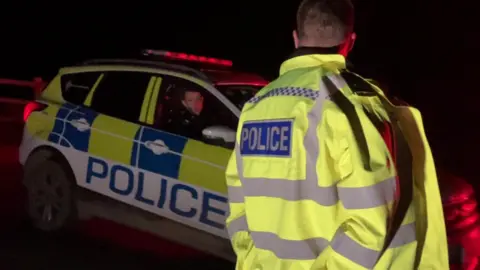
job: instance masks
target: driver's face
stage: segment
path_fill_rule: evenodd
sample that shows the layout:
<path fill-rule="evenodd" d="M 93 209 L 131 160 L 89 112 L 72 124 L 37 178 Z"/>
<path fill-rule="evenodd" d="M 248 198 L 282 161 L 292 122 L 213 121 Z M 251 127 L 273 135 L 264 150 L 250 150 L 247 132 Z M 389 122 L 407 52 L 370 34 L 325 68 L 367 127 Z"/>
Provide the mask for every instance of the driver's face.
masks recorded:
<path fill-rule="evenodd" d="M 203 108 L 203 102 L 204 98 L 203 97 L 199 92 L 193 91 L 189 91 L 185 92 L 184 100 L 182 102 L 185 107 L 193 114 L 198 115 L 202 112 Z"/>

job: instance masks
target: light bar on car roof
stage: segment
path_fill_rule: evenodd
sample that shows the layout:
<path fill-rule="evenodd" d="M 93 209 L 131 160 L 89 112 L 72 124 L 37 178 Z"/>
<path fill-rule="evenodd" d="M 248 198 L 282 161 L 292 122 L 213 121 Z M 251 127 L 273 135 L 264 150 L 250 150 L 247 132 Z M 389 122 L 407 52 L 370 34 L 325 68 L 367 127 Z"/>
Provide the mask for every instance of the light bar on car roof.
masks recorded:
<path fill-rule="evenodd" d="M 156 50 L 146 49 L 148 50 L 144 50 L 143 54 L 147 56 L 163 56 L 163 57 L 172 59 L 188 61 L 204 63 L 206 63 L 231 67 L 233 64 L 231 60 L 220 59 L 216 58 L 203 56 L 199 56 L 191 54 L 175 52 L 168 51 Z"/>

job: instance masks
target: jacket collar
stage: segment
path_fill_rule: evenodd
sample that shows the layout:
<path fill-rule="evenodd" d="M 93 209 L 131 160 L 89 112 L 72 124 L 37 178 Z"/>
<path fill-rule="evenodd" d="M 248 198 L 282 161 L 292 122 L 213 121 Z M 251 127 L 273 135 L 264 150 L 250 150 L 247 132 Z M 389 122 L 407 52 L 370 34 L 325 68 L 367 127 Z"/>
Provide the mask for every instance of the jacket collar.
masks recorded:
<path fill-rule="evenodd" d="M 291 70 L 301 68 L 318 67 L 323 66 L 332 69 L 337 70 L 346 68 L 346 62 L 344 56 L 337 53 L 339 49 L 335 47 L 329 48 L 305 47 L 300 47 L 294 51 L 294 52 L 287 60 L 283 62 L 280 68 L 280 75 L 281 75 Z"/>

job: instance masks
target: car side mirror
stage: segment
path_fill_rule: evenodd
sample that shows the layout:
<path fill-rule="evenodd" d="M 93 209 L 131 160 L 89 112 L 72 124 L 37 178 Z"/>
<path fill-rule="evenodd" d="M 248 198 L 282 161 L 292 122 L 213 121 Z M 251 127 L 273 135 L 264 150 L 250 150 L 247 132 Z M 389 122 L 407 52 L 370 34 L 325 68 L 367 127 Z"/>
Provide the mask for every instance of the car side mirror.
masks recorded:
<path fill-rule="evenodd" d="M 236 138 L 236 132 L 227 127 L 223 126 L 211 126 L 204 129 L 203 128 L 202 134 L 205 139 L 210 143 L 216 145 L 222 146 L 226 146 L 229 148 L 234 145 Z"/>

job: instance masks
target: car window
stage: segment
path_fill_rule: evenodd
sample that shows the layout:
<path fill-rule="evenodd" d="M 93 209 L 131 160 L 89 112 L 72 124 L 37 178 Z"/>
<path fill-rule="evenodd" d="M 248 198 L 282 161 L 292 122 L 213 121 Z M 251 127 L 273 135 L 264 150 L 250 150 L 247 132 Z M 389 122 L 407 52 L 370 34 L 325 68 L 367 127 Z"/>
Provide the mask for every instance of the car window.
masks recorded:
<path fill-rule="evenodd" d="M 65 100 L 71 103 L 79 105 L 83 104 L 88 95 L 88 94 L 99 78 L 102 73 L 96 72 L 81 72 L 83 73 L 66 74 L 61 76 L 61 83 L 62 95 Z"/>
<path fill-rule="evenodd" d="M 246 102 L 255 96 L 255 95 L 262 87 L 258 86 L 242 85 L 219 85 L 215 87 L 239 109 L 241 110 Z"/>
<path fill-rule="evenodd" d="M 204 88 L 190 81 L 175 77 L 166 76 L 163 80 L 160 95 L 157 104 L 154 127 L 169 132 L 197 140 L 203 140 L 202 130 L 210 126 L 224 126 L 236 131 L 238 119 L 220 100 Z"/>
<path fill-rule="evenodd" d="M 136 72 L 120 72 L 114 71 L 104 73 L 104 76 L 95 90 L 90 107 L 98 112 L 132 122 L 138 122 L 139 117 L 145 94 L 151 75 L 146 73 Z"/>

